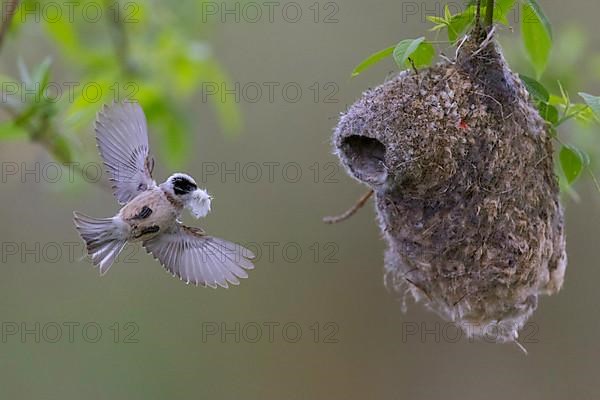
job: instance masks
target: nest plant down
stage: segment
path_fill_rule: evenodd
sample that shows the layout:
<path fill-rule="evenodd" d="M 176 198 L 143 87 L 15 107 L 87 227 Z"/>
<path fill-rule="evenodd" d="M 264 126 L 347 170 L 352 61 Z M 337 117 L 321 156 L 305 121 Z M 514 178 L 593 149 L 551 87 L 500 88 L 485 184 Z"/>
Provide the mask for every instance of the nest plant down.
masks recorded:
<path fill-rule="evenodd" d="M 557 179 L 554 172 L 553 151 L 549 128 L 532 105 L 528 93 L 518 77 L 510 70 L 496 42 L 473 32 L 457 52 L 457 58 L 420 71 L 405 70 L 380 86 L 368 91 L 341 116 L 333 136 L 334 151 L 349 174 L 374 189 L 379 226 L 388 245 L 385 257 L 386 283 L 397 291 L 408 293 L 447 320 L 457 323 L 469 336 L 490 337 L 499 342 L 516 341 L 520 330 L 536 308 L 539 294 L 555 294 L 562 286 L 566 265 L 565 239 Z"/>

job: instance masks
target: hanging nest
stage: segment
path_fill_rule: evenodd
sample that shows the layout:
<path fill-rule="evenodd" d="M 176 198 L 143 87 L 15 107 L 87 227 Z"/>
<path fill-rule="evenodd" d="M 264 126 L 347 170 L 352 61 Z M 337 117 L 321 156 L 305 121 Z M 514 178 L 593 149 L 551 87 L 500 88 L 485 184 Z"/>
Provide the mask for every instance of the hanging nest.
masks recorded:
<path fill-rule="evenodd" d="M 537 306 L 538 295 L 556 293 L 562 286 L 566 265 L 563 213 L 559 200 L 559 189 L 553 167 L 553 149 L 549 128 L 532 105 L 528 93 L 518 77 L 509 68 L 496 42 L 482 29 L 476 28 L 460 48 L 454 61 L 447 61 L 421 71 L 404 71 L 375 89 L 369 90 L 341 116 L 333 136 L 334 150 L 350 175 L 369 186 L 374 192 L 379 225 L 388 245 L 385 257 L 386 285 L 421 301 L 444 318 L 457 324 L 470 336 L 491 338 L 498 342 L 517 341 L 518 333 Z"/>

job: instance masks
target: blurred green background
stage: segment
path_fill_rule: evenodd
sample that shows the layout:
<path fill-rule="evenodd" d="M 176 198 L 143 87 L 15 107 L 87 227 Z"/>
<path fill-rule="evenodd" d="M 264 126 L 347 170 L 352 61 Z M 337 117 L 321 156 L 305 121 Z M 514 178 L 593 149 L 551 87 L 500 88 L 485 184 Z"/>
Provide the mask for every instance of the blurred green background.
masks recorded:
<path fill-rule="evenodd" d="M 402 298 L 383 287 L 383 244 L 371 204 L 343 225 L 325 226 L 320 217 L 341 212 L 366 190 L 344 174 L 331 154 L 330 134 L 338 115 L 367 88 L 377 85 L 396 70 L 389 60 L 351 80 L 350 72 L 363 57 L 403 38 L 418 37 L 431 27 L 424 17 L 441 13 L 444 3 L 391 1 L 275 2 L 271 16 L 266 2 L 165 2 L 120 3 L 120 9 L 136 12 L 137 19 L 116 24 L 108 12 L 113 2 L 96 1 L 106 14 L 95 23 L 80 17 L 86 2 L 74 2 L 74 23 L 53 22 L 47 4 L 59 5 L 66 14 L 65 2 L 28 1 L 32 13 L 7 34 L 0 55 L 2 82 L 17 81 L 24 70 L 48 76 L 51 82 L 99 83 L 107 97 L 87 103 L 81 94 L 32 110 L 27 125 L 2 129 L 0 205 L 0 262 L 0 397 L 31 399 L 148 399 L 206 397 L 217 399 L 355 399 L 378 398 L 595 399 L 599 397 L 600 312 L 597 301 L 600 196 L 587 179 L 577 183 L 578 196 L 566 197 L 569 264 L 564 289 L 556 296 L 544 297 L 521 338 L 530 355 L 524 356 L 515 346 L 456 340 L 457 331 L 420 306 L 409 302 L 407 312 L 402 314 Z M 57 160 L 97 164 L 91 120 L 102 103 L 115 97 L 105 89 L 115 85 L 122 90 L 132 81 L 150 119 L 150 139 L 157 162 L 155 178 L 161 182 L 174 170 L 188 171 L 215 197 L 213 212 L 203 221 L 184 220 L 216 235 L 247 244 L 259 252 L 257 267 L 237 289 L 213 290 L 187 286 L 169 275 L 140 248 L 131 247 L 102 279 L 82 255 L 82 246 L 71 221 L 73 209 L 98 217 L 116 214 L 118 206 L 109 190 L 62 167 L 57 179 Z M 546 77 L 552 85 L 558 78 L 573 92 L 600 93 L 600 66 L 597 18 L 600 2 L 546 0 L 541 2 L 554 27 L 556 50 Z M 527 72 L 516 33 L 502 27 L 500 35 L 512 64 Z M 571 124 L 566 133 L 595 157 L 598 131 L 586 131 Z M 10 107 L 27 107 L 31 104 L 2 98 L 1 121 L 10 121 Z M 222 82 L 240 96 L 222 95 Z M 417 5 L 418 15 L 407 15 L 407 4 Z M 27 128 L 41 135 L 27 140 Z"/>

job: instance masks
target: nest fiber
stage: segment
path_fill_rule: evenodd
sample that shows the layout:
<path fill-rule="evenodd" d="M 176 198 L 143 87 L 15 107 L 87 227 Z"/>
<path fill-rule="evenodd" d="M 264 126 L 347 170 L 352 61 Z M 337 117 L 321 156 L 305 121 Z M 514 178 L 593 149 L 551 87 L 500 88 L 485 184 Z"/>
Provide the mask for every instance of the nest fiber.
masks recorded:
<path fill-rule="evenodd" d="M 566 266 L 565 240 L 557 180 L 554 172 L 552 143 L 547 126 L 531 103 L 527 92 L 520 80 L 508 67 L 496 43 L 492 41 L 481 47 L 481 41 L 472 39 L 464 44 L 455 61 L 442 63 L 422 71 L 405 71 L 378 87 L 368 91 L 341 116 L 333 138 L 335 152 L 350 175 L 371 187 L 375 191 L 378 220 L 388 246 L 385 259 L 386 282 L 396 290 L 409 293 L 448 320 L 457 323 L 471 336 L 491 336 L 498 342 L 517 340 L 518 333 L 537 306 L 538 295 L 556 293 L 562 284 Z"/>

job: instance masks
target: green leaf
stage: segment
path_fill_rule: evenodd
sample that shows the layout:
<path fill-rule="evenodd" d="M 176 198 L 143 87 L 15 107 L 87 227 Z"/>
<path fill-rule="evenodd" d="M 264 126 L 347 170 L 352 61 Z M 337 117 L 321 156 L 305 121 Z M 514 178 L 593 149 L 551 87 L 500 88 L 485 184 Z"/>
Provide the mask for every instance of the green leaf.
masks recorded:
<path fill-rule="evenodd" d="M 72 154 L 71 147 L 68 141 L 65 137 L 61 136 L 56 136 L 52 139 L 51 146 L 51 152 L 54 157 L 57 160 L 63 163 L 68 163 L 72 162 Z"/>
<path fill-rule="evenodd" d="M 435 16 L 427 16 L 426 19 L 431 22 L 435 24 L 441 25 L 442 27 L 445 26 L 446 22 L 447 21 L 443 18 Z"/>
<path fill-rule="evenodd" d="M 540 114 L 544 119 L 552 125 L 555 126 L 559 123 L 559 114 L 557 108 L 544 102 L 540 102 L 537 107 Z"/>
<path fill-rule="evenodd" d="M 558 96 L 554 94 L 550 94 L 548 103 L 555 106 L 566 106 L 566 105 L 562 96 Z"/>
<path fill-rule="evenodd" d="M 573 104 L 569 104 L 568 108 L 565 106 L 563 113 L 563 115 L 555 125 L 557 127 L 570 120 L 574 118 L 581 123 L 588 124 L 594 121 L 595 117 L 590 107 L 585 104 L 577 103 Z"/>
<path fill-rule="evenodd" d="M 425 37 L 420 37 L 416 39 L 407 39 L 400 42 L 398 44 L 393 51 L 393 57 L 397 64 L 401 68 L 410 67 L 409 58 L 412 59 L 416 67 L 430 65 L 435 53 L 433 46 L 429 43 L 425 41 Z"/>
<path fill-rule="evenodd" d="M 427 19 L 437 25 L 430 29 L 431 31 L 439 30 L 445 27 L 448 31 L 448 38 L 453 44 L 466 31 L 468 27 L 474 23 L 476 12 L 476 6 L 471 2 L 469 6 L 462 12 L 452 16 L 447 5 L 444 10 L 444 17 L 428 16 Z M 516 0 L 496 0 L 494 7 L 494 20 L 504 24 L 508 26 L 507 14 L 515 7 Z M 481 6 L 481 13 L 482 17 L 486 13 L 485 6 Z"/>
<path fill-rule="evenodd" d="M 560 81 L 557 81 L 557 85 L 558 84 L 565 107 L 570 107 L 571 103 L 569 96 L 566 90 L 564 90 L 564 88 Z"/>
<path fill-rule="evenodd" d="M 600 96 L 593 96 L 593 95 L 582 92 L 578 94 L 583 98 L 585 102 L 590 108 L 598 119 L 600 122 Z"/>
<path fill-rule="evenodd" d="M 79 44 L 79 39 L 81 36 L 76 31 L 73 23 L 69 21 L 69 18 L 62 18 L 57 21 L 46 19 L 44 19 L 45 27 L 50 35 L 53 37 L 56 42 L 66 53 L 72 57 L 83 56 L 87 52 Z"/>
<path fill-rule="evenodd" d="M 552 32 L 548 20 L 542 11 L 536 0 L 526 0 L 522 6 L 522 11 L 521 32 L 524 45 L 528 56 L 536 73 L 538 78 L 543 74 L 549 59 L 552 46 Z"/>
<path fill-rule="evenodd" d="M 447 20 L 451 19 L 452 15 L 450 11 L 449 6 L 446 4 L 444 8 L 444 19 Z"/>
<path fill-rule="evenodd" d="M 577 103 L 572 106 L 574 117 L 577 121 L 581 123 L 586 125 L 591 123 L 595 121 L 600 123 L 600 119 L 594 114 L 592 108 L 585 104 L 579 104 Z"/>
<path fill-rule="evenodd" d="M 4 140 L 7 139 L 20 139 L 28 137 L 28 133 L 23 127 L 16 124 L 12 121 L 9 121 L 0 123 L 0 139 Z"/>
<path fill-rule="evenodd" d="M 396 46 L 393 51 L 393 57 L 395 61 L 400 68 L 404 68 L 406 65 L 409 57 L 416 51 L 419 46 L 425 39 L 425 37 L 420 37 L 416 39 L 408 39 L 400 41 Z"/>
<path fill-rule="evenodd" d="M 448 39 L 454 43 L 461 35 L 474 21 L 475 17 L 475 13 L 470 8 L 465 11 L 452 17 L 448 26 Z"/>
<path fill-rule="evenodd" d="M 365 59 L 354 69 L 352 73 L 352 77 L 357 76 L 365 70 L 384 59 L 392 55 L 395 48 L 395 46 L 392 46 L 385 49 L 379 51 L 371 55 Z"/>
<path fill-rule="evenodd" d="M 529 11 L 535 14 L 535 19 L 540 21 L 543 25 L 548 34 L 552 37 L 552 32 L 551 25 L 548 18 L 547 18 L 537 0 L 523 0 L 525 4 L 530 7 Z M 527 17 L 526 15 L 523 17 Z"/>
<path fill-rule="evenodd" d="M 432 44 L 428 42 L 422 42 L 409 58 L 412 59 L 416 67 L 425 67 L 430 65 L 432 61 L 435 56 L 435 50 Z"/>
<path fill-rule="evenodd" d="M 26 85 L 30 85 L 31 83 L 31 77 L 28 69 L 25 63 L 21 57 L 19 57 L 17 63 L 18 64 L 19 76 L 22 82 L 26 84 Z"/>
<path fill-rule="evenodd" d="M 527 90 L 531 96 L 534 100 L 539 101 L 546 103 L 548 102 L 550 97 L 549 93 L 543 85 L 538 81 L 525 75 L 519 74 L 520 79 L 524 84 Z"/>
<path fill-rule="evenodd" d="M 559 156 L 561 167 L 568 183 L 571 184 L 580 176 L 582 171 L 589 163 L 589 157 L 582 151 L 571 146 L 565 145 L 561 149 Z"/>
<path fill-rule="evenodd" d="M 65 107 L 65 112 L 69 123 L 74 123 L 72 127 L 82 128 L 86 124 L 93 120 L 101 105 L 105 103 L 110 103 L 111 100 L 122 100 L 121 95 L 124 95 L 125 90 L 117 97 L 113 88 L 112 90 L 110 85 L 114 85 L 114 79 L 112 82 L 107 78 L 97 77 L 93 80 L 86 81 L 82 80 L 77 88 L 73 92 L 74 98 L 69 100 Z"/>
<path fill-rule="evenodd" d="M 503 23 L 508 24 L 507 16 L 514 6 L 515 6 L 516 0 L 496 0 L 494 7 L 494 19 Z"/>
<path fill-rule="evenodd" d="M 34 84 L 39 84 L 37 95 L 39 99 L 41 96 L 44 92 L 49 82 L 51 70 L 50 69 L 52 61 L 48 56 L 41 64 L 37 66 L 33 72 L 32 79 Z"/>

